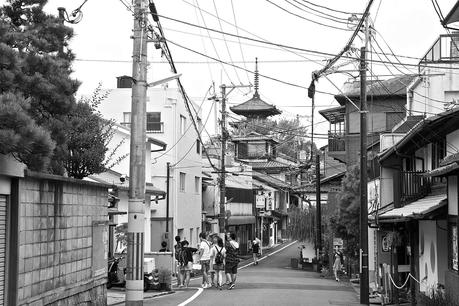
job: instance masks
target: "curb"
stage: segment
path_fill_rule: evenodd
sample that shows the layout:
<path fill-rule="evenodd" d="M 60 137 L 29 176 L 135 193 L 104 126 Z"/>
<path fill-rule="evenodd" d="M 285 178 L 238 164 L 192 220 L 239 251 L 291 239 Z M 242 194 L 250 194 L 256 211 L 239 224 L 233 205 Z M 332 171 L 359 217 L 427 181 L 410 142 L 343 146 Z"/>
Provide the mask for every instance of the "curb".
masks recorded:
<path fill-rule="evenodd" d="M 150 297 L 144 298 L 143 300 L 145 301 L 154 299 L 158 297 L 159 297 L 176 293 L 175 291 L 168 291 L 166 292 L 162 292 Z M 126 302 L 124 301 L 119 301 L 121 302 L 117 302 L 110 304 L 107 303 L 107 306 L 111 306 L 122 305 Z"/>

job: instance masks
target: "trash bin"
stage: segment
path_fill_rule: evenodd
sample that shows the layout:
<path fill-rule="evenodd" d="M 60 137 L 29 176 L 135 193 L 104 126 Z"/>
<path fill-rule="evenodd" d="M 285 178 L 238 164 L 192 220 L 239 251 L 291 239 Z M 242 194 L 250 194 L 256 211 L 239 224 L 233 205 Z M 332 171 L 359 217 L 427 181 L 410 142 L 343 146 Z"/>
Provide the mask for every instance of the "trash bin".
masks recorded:
<path fill-rule="evenodd" d="M 291 258 L 291 268 L 296 269 L 298 269 L 299 260 L 296 258 Z"/>

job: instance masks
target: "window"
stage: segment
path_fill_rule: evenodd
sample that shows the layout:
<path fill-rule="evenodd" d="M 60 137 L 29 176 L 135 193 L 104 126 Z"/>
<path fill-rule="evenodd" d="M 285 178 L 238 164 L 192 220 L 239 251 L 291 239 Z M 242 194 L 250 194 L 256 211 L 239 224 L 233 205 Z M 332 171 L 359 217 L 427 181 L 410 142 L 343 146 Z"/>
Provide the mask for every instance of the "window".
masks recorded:
<path fill-rule="evenodd" d="M 196 153 L 199 154 L 201 153 L 201 143 L 199 139 L 197 139 L 196 142 Z"/>
<path fill-rule="evenodd" d="M 185 190 L 185 186 L 186 174 L 181 172 L 180 173 L 179 183 L 180 185 L 180 191 L 184 192 Z"/>
<path fill-rule="evenodd" d="M 432 143 L 432 169 L 438 168 L 441 160 L 446 156 L 446 140 L 447 139 L 443 138 Z"/>
<path fill-rule="evenodd" d="M 193 240 L 193 228 L 190 228 L 190 233 L 189 240 L 190 238 L 189 242 L 190 246 L 194 245 Z"/>
<path fill-rule="evenodd" d="M 267 154 L 266 145 L 265 143 L 248 143 L 248 157 L 261 157 L 266 155 Z"/>
<path fill-rule="evenodd" d="M 181 135 L 184 135 L 186 130 L 186 117 L 185 117 L 181 115 L 180 116 L 180 131 Z"/>
<path fill-rule="evenodd" d="M 200 193 L 201 185 L 200 177 L 196 176 L 195 177 L 195 193 L 199 194 Z"/>
<path fill-rule="evenodd" d="M 147 120 L 146 124 L 147 124 L 146 128 L 147 132 L 151 132 L 155 133 L 163 132 L 163 124 L 161 121 L 161 113 L 159 112 L 149 112 L 148 111 L 146 120 Z"/>
<path fill-rule="evenodd" d="M 123 115 L 123 122 L 120 124 L 126 127 L 130 128 L 131 122 L 131 113 L 129 112 L 124 112 Z"/>

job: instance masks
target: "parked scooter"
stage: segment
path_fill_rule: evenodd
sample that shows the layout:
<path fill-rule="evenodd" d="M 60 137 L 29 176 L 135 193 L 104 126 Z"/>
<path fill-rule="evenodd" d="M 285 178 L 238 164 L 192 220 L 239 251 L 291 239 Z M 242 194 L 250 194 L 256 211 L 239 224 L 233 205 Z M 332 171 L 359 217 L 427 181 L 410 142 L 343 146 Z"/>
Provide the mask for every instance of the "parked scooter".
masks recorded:
<path fill-rule="evenodd" d="M 120 261 L 125 257 L 120 255 L 120 257 L 114 258 L 109 259 L 108 264 L 108 272 L 107 289 L 114 287 L 125 287 L 126 283 L 126 267 L 121 272 L 119 265 Z M 150 273 L 144 272 L 144 291 L 152 289 L 156 289 L 153 275 Z"/>
<path fill-rule="evenodd" d="M 109 289 L 112 287 L 125 287 L 126 281 L 125 277 L 126 275 L 126 269 L 123 269 L 122 274 L 119 269 L 119 265 L 120 261 L 125 257 L 123 256 L 119 256 L 121 257 L 114 258 L 110 258 L 108 262 L 108 272 L 107 289 Z"/>

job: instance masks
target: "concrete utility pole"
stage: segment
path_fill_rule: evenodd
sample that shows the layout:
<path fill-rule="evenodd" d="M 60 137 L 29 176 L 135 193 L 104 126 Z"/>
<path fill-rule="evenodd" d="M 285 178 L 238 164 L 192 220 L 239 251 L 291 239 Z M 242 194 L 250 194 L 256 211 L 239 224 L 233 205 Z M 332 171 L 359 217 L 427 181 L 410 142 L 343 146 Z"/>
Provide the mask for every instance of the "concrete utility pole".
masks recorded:
<path fill-rule="evenodd" d="M 321 197 L 320 176 L 320 156 L 318 153 L 316 156 L 316 170 L 315 168 L 316 174 L 316 237 L 317 244 L 316 245 L 317 251 L 317 255 L 319 262 L 321 262 L 322 244 L 322 239 L 321 218 Z"/>
<path fill-rule="evenodd" d="M 368 246 L 368 217 L 367 172 L 367 99 L 366 80 L 367 60 L 366 55 L 369 38 L 368 13 L 365 17 L 365 44 L 361 48 L 360 71 L 360 153 L 360 228 L 360 303 L 362 304 L 369 305 L 369 295 Z"/>
<path fill-rule="evenodd" d="M 236 88 L 244 88 L 253 86 L 251 85 L 227 85 L 223 84 L 220 86 L 221 90 L 221 142 L 221 152 L 220 161 L 221 159 L 219 184 L 220 188 L 219 225 L 219 229 L 220 233 L 225 233 L 228 227 L 228 225 L 225 211 L 226 193 L 226 167 L 225 162 L 226 144 L 228 136 L 228 133 L 226 129 L 226 100 L 228 95 Z M 228 93 L 227 91 L 228 87 L 230 89 Z"/>
<path fill-rule="evenodd" d="M 126 286 L 126 305 L 130 306 L 135 305 L 143 305 L 143 287 L 144 239 L 145 222 L 144 217 L 145 192 L 146 178 L 146 149 L 145 145 L 146 133 L 147 62 L 147 32 L 146 25 L 147 21 L 146 10 L 148 4 L 146 0 L 134 0 L 134 7 L 133 53 L 132 80 L 131 125 L 130 152 L 129 193 L 128 214 L 127 253 Z"/>

